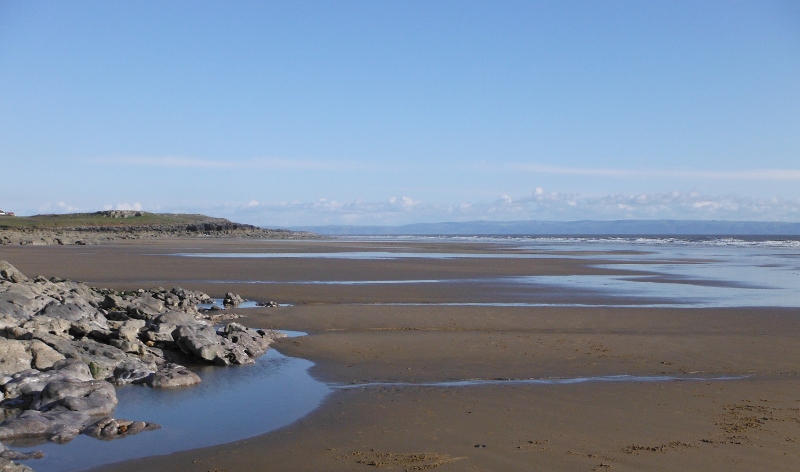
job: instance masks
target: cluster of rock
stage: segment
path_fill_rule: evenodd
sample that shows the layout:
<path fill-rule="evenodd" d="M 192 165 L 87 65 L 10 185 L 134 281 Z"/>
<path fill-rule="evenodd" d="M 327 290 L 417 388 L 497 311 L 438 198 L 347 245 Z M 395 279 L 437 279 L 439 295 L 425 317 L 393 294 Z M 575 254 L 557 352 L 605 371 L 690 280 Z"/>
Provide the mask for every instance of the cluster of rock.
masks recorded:
<path fill-rule="evenodd" d="M 114 385 L 137 384 L 158 388 L 194 385 L 201 379 L 185 366 L 199 363 L 224 365 L 253 363 L 281 333 L 267 330 L 254 330 L 234 322 L 215 330 L 213 316 L 197 308 L 198 304 L 211 302 L 207 294 L 176 287 L 170 290 L 162 288 L 124 292 L 93 288 L 81 283 L 55 278 L 36 277 L 30 280 L 6 261 L 0 261 L 0 387 L 5 397 L 0 403 L 5 419 L 0 425 L 0 441 L 24 437 L 42 437 L 54 442 L 66 442 L 80 433 L 103 439 L 113 439 L 155 428 L 154 424 L 111 418 L 117 402 Z M 2 462 L 4 453 L 0 451 L 0 470 L 4 470 Z M 232 299 L 242 299 L 230 293 Z"/>
<path fill-rule="evenodd" d="M 115 240 L 164 238 L 169 237 L 192 238 L 228 238 L 287 239 L 304 239 L 317 237 L 311 233 L 299 232 L 282 229 L 267 229 L 245 224 L 236 223 L 220 218 L 206 218 L 208 219 L 182 224 L 126 224 L 116 223 L 54 228 L 20 227 L 5 227 L 0 223 L 0 245 L 92 245 Z M 112 210 L 94 214 L 103 219 L 129 219 L 142 216 L 144 212 Z"/>

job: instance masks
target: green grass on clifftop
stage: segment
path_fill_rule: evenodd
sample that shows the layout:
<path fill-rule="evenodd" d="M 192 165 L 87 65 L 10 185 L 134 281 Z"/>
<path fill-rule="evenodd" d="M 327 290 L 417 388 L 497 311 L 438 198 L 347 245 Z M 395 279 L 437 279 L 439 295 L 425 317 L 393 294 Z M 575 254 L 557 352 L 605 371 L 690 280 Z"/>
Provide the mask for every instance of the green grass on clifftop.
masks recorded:
<path fill-rule="evenodd" d="M 106 212 L 63 214 L 37 215 L 26 217 L 0 216 L 0 228 L 39 229 L 82 227 L 111 227 L 157 225 L 181 225 L 212 221 L 227 221 L 222 219 L 199 214 L 177 214 L 138 212 L 104 211 Z M 121 215 L 116 217 L 110 215 Z"/>

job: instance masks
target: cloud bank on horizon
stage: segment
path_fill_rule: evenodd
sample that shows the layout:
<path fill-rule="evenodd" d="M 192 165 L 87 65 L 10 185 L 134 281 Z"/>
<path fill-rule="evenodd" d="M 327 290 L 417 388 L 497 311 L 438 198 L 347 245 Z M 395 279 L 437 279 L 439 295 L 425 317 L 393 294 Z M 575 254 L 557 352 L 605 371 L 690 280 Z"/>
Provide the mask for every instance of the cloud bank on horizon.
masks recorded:
<path fill-rule="evenodd" d="M 424 222 L 465 221 L 481 220 L 500 221 L 536 219 L 551 221 L 641 219 L 686 219 L 709 220 L 775 221 L 793 222 L 800 221 L 800 199 L 786 199 L 780 198 L 758 199 L 731 194 L 712 196 L 695 191 L 632 195 L 612 194 L 603 196 L 587 197 L 576 194 L 567 194 L 536 188 L 531 194 L 516 198 L 504 194 L 494 200 L 448 205 L 418 201 L 406 196 L 389 198 L 383 201 L 367 201 L 360 199 L 347 202 L 325 199 L 307 202 L 298 201 L 262 202 L 256 200 L 206 207 L 196 206 L 144 208 L 141 203 L 123 203 L 102 205 L 103 209 L 160 211 L 165 212 L 203 213 L 257 225 L 278 226 L 338 225 L 397 225 Z M 79 211 L 95 211 L 90 208 L 82 209 L 59 202 L 40 207 L 40 212 L 62 213 Z"/>
<path fill-rule="evenodd" d="M 167 3 L 110 3 L 90 0 L 79 4 L 0 2 L 0 65 L 0 208 L 23 215 L 113 209 L 204 213 L 264 226 L 347 224 L 397 224 L 465 220 L 698 219 L 800 221 L 800 6 L 791 0 L 736 1 L 725 4 L 679 1 L 558 2 L 472 1 L 348 3 L 276 2 L 199 3 L 183 0 Z"/>

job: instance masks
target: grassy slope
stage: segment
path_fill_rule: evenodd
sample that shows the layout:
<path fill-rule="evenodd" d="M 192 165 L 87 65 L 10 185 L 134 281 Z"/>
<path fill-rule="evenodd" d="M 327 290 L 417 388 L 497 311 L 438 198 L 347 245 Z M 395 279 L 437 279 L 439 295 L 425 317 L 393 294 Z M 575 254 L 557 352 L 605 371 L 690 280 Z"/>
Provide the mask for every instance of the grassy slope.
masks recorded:
<path fill-rule="evenodd" d="M 97 227 L 155 225 L 168 225 L 187 224 L 212 220 L 222 220 L 198 214 L 160 214 L 143 212 L 141 216 L 133 216 L 126 218 L 111 218 L 97 213 L 82 213 L 55 215 L 36 215 L 28 217 L 10 217 L 0 216 L 0 228 L 50 229 L 55 228 L 96 226 Z"/>

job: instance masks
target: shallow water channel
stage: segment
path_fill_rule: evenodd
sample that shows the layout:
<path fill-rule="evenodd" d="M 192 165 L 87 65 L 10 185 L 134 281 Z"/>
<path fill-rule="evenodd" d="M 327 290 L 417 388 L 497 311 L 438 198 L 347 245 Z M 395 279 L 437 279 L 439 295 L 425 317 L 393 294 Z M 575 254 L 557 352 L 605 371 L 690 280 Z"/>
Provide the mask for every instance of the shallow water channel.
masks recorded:
<path fill-rule="evenodd" d="M 67 444 L 45 443 L 30 447 L 11 446 L 19 451 L 39 450 L 45 453 L 45 458 L 23 462 L 39 472 L 76 471 L 124 460 L 214 445 L 248 438 L 283 427 L 306 415 L 316 408 L 330 391 L 330 387 L 312 378 L 307 371 L 314 364 L 304 359 L 287 357 L 271 349 L 253 365 L 203 368 L 197 372 L 204 381 L 197 386 L 173 389 L 155 389 L 139 386 L 125 386 L 117 389 L 119 404 L 113 416 L 117 418 L 155 422 L 162 426 L 160 430 L 146 432 L 113 441 L 104 441 L 81 435 Z"/>

